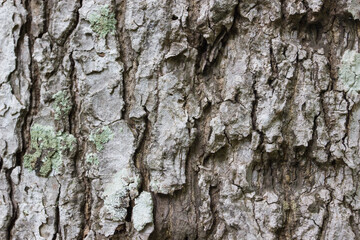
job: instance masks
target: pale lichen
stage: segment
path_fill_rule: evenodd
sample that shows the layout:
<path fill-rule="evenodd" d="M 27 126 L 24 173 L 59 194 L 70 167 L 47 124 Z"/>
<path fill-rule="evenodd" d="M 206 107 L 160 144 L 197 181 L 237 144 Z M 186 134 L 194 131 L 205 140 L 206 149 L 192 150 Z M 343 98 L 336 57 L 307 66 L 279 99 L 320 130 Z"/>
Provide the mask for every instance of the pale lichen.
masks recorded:
<path fill-rule="evenodd" d="M 67 91 L 60 91 L 53 95 L 54 102 L 52 107 L 53 107 L 55 114 L 55 119 L 58 120 L 66 118 L 70 112 L 72 108 L 71 100 Z"/>
<path fill-rule="evenodd" d="M 104 191 L 104 204 L 106 211 L 109 215 L 109 218 L 115 221 L 124 221 L 127 214 L 127 207 L 129 206 L 130 196 L 138 196 L 138 188 L 140 185 L 140 180 L 139 176 L 128 168 L 123 168 L 113 176 L 112 181 L 106 185 L 105 184 Z"/>
<path fill-rule="evenodd" d="M 359 0 L 350 0 L 350 3 L 348 5 L 348 10 L 352 15 L 354 19 L 360 19 L 360 5 Z"/>
<path fill-rule="evenodd" d="M 102 38 L 105 38 L 108 33 L 114 34 L 115 32 L 116 26 L 115 28 L 116 23 L 115 14 L 111 12 L 108 5 L 104 5 L 106 6 L 101 7 L 97 13 L 91 13 L 88 19 L 90 22 L 91 27 L 94 32 Z"/>
<path fill-rule="evenodd" d="M 99 160 L 98 159 L 97 154 L 93 153 L 88 153 L 86 156 L 86 162 L 88 162 L 88 163 L 97 165 L 99 164 Z"/>
<path fill-rule="evenodd" d="M 108 126 L 104 126 L 104 127 L 97 129 L 89 135 L 89 140 L 94 143 L 97 151 L 99 151 L 103 150 L 105 144 L 110 141 L 113 137 L 114 134 Z"/>
<path fill-rule="evenodd" d="M 114 135 L 111 129 L 107 126 L 103 126 L 102 128 L 99 128 L 95 130 L 91 133 L 89 137 L 89 141 L 92 142 L 95 146 L 96 151 L 99 152 L 103 150 L 104 149 L 104 145 L 112 139 Z M 93 165 L 98 165 L 99 161 L 97 153 L 91 152 L 86 154 L 85 161 Z"/>
<path fill-rule="evenodd" d="M 39 175 L 43 177 L 47 177 L 52 170 L 58 170 L 62 163 L 63 154 L 67 151 L 72 151 L 76 144 L 76 140 L 74 136 L 70 134 L 66 133 L 55 132 L 52 127 L 36 124 L 31 128 L 30 133 L 31 141 L 30 148 L 24 156 L 24 167 L 30 170 L 35 170 Z"/>
<path fill-rule="evenodd" d="M 356 91 L 360 90 L 360 54 L 353 50 L 346 50 L 342 57 L 341 63 L 339 71 L 339 79 L 344 87 L 344 90 L 349 91 Z"/>
<path fill-rule="evenodd" d="M 138 231 L 140 231 L 144 229 L 147 224 L 149 224 L 153 223 L 153 203 L 151 194 L 145 191 L 141 193 L 139 197 L 135 199 L 135 205 L 133 209 L 132 219 L 134 228 Z"/>

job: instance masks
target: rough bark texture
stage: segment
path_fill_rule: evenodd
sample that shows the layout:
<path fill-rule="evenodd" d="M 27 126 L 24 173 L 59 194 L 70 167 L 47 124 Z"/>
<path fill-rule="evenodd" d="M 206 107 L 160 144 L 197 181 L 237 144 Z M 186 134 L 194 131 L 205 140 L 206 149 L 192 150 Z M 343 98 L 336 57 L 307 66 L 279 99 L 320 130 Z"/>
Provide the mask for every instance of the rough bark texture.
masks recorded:
<path fill-rule="evenodd" d="M 2 0 L 0 7 L 0 239 L 264 239 L 360 239 L 360 157 L 359 153 L 360 135 L 360 2 L 355 0 L 42 0 Z"/>

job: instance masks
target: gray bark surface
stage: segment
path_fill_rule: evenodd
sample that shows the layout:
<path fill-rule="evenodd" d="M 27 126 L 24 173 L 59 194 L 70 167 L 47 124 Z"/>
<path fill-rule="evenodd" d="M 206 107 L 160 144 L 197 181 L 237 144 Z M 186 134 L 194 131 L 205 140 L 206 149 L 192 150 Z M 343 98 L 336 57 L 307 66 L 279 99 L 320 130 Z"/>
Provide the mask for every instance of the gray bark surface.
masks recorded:
<path fill-rule="evenodd" d="M 360 239 L 360 157 L 359 153 L 360 135 L 360 2 L 355 0 L 192 0 L 2 0 L 0 7 L 0 239 L 30 240 L 35 239 L 277 239 Z"/>

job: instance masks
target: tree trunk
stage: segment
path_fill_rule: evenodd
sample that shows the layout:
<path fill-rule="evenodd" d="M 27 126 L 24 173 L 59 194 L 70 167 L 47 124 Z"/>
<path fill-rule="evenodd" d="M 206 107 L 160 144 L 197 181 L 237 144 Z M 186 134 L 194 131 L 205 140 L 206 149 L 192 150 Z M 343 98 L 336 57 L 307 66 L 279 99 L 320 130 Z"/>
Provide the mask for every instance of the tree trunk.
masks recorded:
<path fill-rule="evenodd" d="M 360 135 L 360 2 L 356 0 L 142 0 L 3 0 L 0 4 L 0 186 L 0 239 L 217 239 L 360 239 L 360 157 L 359 153 Z"/>

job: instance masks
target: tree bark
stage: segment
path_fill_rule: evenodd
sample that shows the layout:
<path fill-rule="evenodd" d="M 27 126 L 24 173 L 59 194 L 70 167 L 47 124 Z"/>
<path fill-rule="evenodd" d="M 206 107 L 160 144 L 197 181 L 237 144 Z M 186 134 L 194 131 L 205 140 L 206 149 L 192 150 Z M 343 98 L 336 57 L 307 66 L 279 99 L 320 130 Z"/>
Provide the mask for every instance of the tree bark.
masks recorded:
<path fill-rule="evenodd" d="M 0 4 L 0 186 L 0 239 L 315 239 L 360 239 L 360 155 L 360 53 L 360 2 L 353 0 L 129 0 L 3 0 Z"/>

